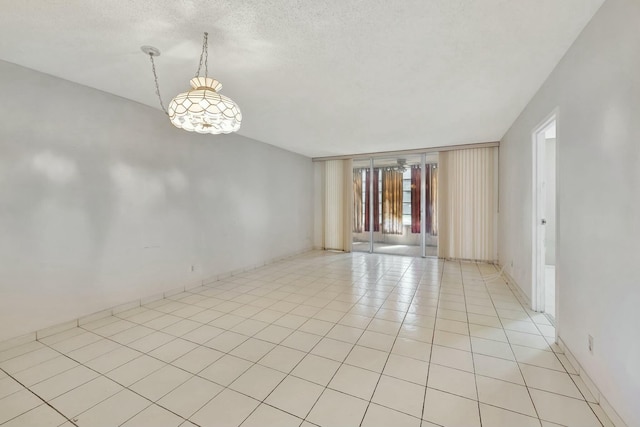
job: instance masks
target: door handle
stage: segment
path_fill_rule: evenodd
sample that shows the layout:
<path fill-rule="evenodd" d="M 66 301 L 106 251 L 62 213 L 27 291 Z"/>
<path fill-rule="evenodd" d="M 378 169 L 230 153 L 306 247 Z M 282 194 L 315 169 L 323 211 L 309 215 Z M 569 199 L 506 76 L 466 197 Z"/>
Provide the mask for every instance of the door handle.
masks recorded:
<path fill-rule="evenodd" d="M 542 225 L 546 225 L 547 223 L 546 219 L 542 219 L 541 222 Z"/>

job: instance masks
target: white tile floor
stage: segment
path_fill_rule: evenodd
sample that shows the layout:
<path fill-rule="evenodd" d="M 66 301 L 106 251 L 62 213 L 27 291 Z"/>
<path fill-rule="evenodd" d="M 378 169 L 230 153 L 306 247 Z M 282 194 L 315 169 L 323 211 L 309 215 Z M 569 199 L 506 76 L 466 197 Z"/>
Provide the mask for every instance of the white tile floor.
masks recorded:
<path fill-rule="evenodd" d="M 555 300 L 556 296 L 555 275 L 555 265 L 545 265 L 545 312 L 554 319 L 556 315 Z"/>
<path fill-rule="evenodd" d="M 382 254 L 397 255 L 416 257 L 421 257 L 421 246 L 383 243 L 374 242 L 374 253 Z M 360 242 L 354 241 L 352 244 L 352 251 L 357 252 L 369 252 L 369 242 Z M 429 257 L 438 257 L 438 248 L 435 246 L 426 246 L 425 254 Z"/>
<path fill-rule="evenodd" d="M 552 345 L 554 332 L 545 316 L 525 310 L 505 282 L 485 282 L 482 278 L 496 272 L 492 265 L 381 255 L 312 252 L 133 309 L 0 353 L 0 425 L 5 426 L 289 426 L 557 426 L 609 426 L 611 421 L 596 418 L 602 411 L 585 392 L 579 377 L 568 374 Z"/>

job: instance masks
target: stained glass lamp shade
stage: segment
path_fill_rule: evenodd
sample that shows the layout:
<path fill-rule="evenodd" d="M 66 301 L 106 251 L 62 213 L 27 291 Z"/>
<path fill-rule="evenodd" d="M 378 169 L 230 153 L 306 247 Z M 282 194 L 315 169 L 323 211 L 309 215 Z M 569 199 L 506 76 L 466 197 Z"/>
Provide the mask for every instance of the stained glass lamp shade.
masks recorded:
<path fill-rule="evenodd" d="M 217 92 L 223 87 L 220 82 L 211 77 L 194 77 L 190 82 L 192 89 L 187 92 L 178 94 L 170 103 L 167 110 L 171 123 L 179 128 L 204 134 L 225 134 L 238 131 L 241 125 L 242 117 L 240 110 L 233 100 Z"/>

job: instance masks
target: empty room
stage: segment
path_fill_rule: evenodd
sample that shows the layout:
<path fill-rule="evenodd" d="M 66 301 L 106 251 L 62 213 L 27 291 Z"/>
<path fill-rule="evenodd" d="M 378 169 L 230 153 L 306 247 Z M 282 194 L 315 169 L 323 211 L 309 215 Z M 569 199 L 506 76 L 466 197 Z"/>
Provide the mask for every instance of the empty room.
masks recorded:
<path fill-rule="evenodd" d="M 0 14 L 0 427 L 288 427 L 640 427 L 640 93 L 640 3 L 636 0 L 564 0 L 256 1 L 26 1 L 4 2 Z"/>

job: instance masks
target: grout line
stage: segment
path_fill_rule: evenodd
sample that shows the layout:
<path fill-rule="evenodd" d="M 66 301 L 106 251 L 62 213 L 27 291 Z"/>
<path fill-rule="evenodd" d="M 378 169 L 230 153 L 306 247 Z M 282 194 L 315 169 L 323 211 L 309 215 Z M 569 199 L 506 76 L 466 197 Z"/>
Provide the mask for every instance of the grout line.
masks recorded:
<path fill-rule="evenodd" d="M 438 317 L 438 312 L 440 308 L 440 303 L 442 291 L 442 283 L 445 269 L 447 264 L 447 260 L 443 260 L 442 265 L 440 271 L 440 277 L 438 281 L 438 296 L 436 302 L 434 317 L 434 323 L 432 335 L 431 340 L 431 346 L 428 359 L 427 372 L 427 377 L 425 385 L 425 390 L 423 398 L 423 404 L 421 417 L 424 421 L 426 410 L 426 395 L 428 388 L 430 373 L 431 363 L 434 347 L 433 349 L 435 338 L 436 324 Z M 437 266 L 440 267 L 440 261 L 438 261 Z"/>
<path fill-rule="evenodd" d="M 480 423 L 480 427 L 482 427 L 482 414 L 480 406 L 480 395 L 477 380 L 475 359 L 473 356 L 473 344 L 471 338 L 471 331 L 469 326 L 468 317 L 468 310 L 467 313 L 467 324 L 469 335 L 469 344 L 471 351 L 471 357 L 473 369 L 474 383 L 475 387 L 479 419 Z M 465 290 L 465 285 L 464 274 L 461 274 L 462 287 L 464 295 L 465 301 L 465 310 L 467 306 L 467 300 Z M 481 278 L 482 275 L 478 266 L 476 262 L 474 264 Z"/>
<path fill-rule="evenodd" d="M 603 425 L 602 421 L 599 418 L 585 397 L 581 390 L 577 385 L 569 372 L 562 362 L 559 358 L 555 351 L 552 348 L 552 352 L 556 359 L 564 369 L 564 373 L 569 376 L 570 379 L 580 394 L 583 398 L 582 400 L 587 403 L 587 405 L 593 414 L 596 420 L 602 425 Z M 529 390 L 530 387 L 526 384 L 526 379 L 525 381 L 525 385 L 530 396 L 535 410 L 538 417 L 540 419 L 537 408 Z M 550 390 L 540 390 L 545 392 L 562 396 L 568 398 L 573 398 L 572 397 L 549 391 Z M 530 318 L 529 312 L 521 302 L 525 311 Z M 510 288 L 509 281 L 505 279 L 505 281 Z M 519 369 L 520 367 L 520 362 L 517 361 Z M 524 376 L 520 368 L 522 376 L 524 380 Z M 511 347 L 511 344 L 510 339 L 509 343 Z M 574 398 L 572 399 L 579 400 L 581 399 L 577 399 Z M 560 370 L 555 372 L 561 372 Z M 541 369 L 542 367 L 537 366 Z M 507 335 L 507 340 L 509 338 Z M 513 347 L 512 348 L 513 353 Z M 515 351 L 514 354 L 515 357 Z M 536 326 L 537 328 L 537 323 Z"/>
<path fill-rule="evenodd" d="M 229 355 L 234 357 L 238 357 L 231 354 L 230 354 L 233 350 L 241 345 L 249 339 L 251 337 L 248 337 L 247 340 L 246 340 L 239 344 L 234 347 L 224 354 Z M 211 398 L 213 399 L 211 399 L 191 415 L 192 416 L 201 409 L 205 406 L 218 395 L 219 393 L 215 396 Z M 257 363 L 257 362 L 250 361 L 253 363 L 253 364 L 239 375 L 236 378 L 236 379 L 243 375 L 244 373 Z M 157 370 L 150 373 L 144 377 L 136 381 L 135 383 L 131 384 L 132 385 L 140 381 L 156 372 L 157 372 Z M 179 338 L 175 337 L 175 339 L 164 344 L 163 344 L 160 346 L 149 351 L 153 351 L 158 348 L 169 343 Z M 223 389 L 221 392 L 225 389 L 229 388 L 229 386 L 223 386 L 222 384 L 216 383 L 217 384 L 223 387 Z M 171 362 L 164 362 L 163 360 L 159 359 L 160 361 L 175 367 Z M 209 366 L 213 365 L 212 364 L 217 362 L 217 360 L 201 370 L 200 372 L 205 369 Z M 148 351 L 147 353 L 143 353 L 146 355 L 150 357 L 155 357 L 150 355 Z M 175 388 L 165 394 L 165 396 L 175 390 Z M 315 348 L 315 344 L 314 347 L 307 353 L 307 355 L 312 353 L 309 353 Z M 129 387 L 125 387 L 126 388 L 133 392 L 137 394 L 134 390 L 129 389 Z M 206 379 L 208 378 L 200 377 L 206 380 L 210 381 L 212 380 Z M 251 396 L 247 396 L 255 400 L 257 400 Z M 151 400 L 147 398 L 145 398 L 147 397 L 141 396 L 148 400 Z M 118 343 L 121 345 L 128 347 L 128 346 Z M 171 326 L 172 325 L 168 325 L 164 328 Z M 159 401 L 164 395 L 157 400 Z M 110 339 L 109 337 L 105 337 L 106 339 Z M 194 375 L 187 371 L 185 371 L 192 375 Z M 283 316 L 287 314 L 289 313 L 284 313 Z M 331 331 L 330 330 L 326 332 L 328 333 L 327 334 Z M 316 345 L 320 342 L 319 340 L 316 344 Z M 176 367 L 176 368 L 181 369 L 183 368 Z M 143 339 L 145 337 L 143 337 L 139 339 Z M 114 370 L 118 368 L 115 368 L 111 370 Z M 102 374 L 100 375 L 104 375 L 106 378 L 106 375 Z M 236 390 L 230 389 L 233 391 L 235 391 Z M 334 325 L 338 323 L 335 323 L 334 321 Z M 134 349 L 134 350 L 139 351 L 139 350 Z M 178 359 L 177 357 L 174 361 Z M 121 384 L 119 385 L 122 385 L 123 387 L 125 386 Z M 180 386 L 181 384 L 180 385 L 176 387 L 176 388 Z M 344 317 L 345 313 L 342 317 Z M 217 350 L 215 351 L 219 351 L 221 350 Z M 124 364 L 128 363 L 130 362 L 127 362 Z M 198 376 L 197 374 L 194 376 Z M 229 331 L 228 329 L 226 332 Z M 295 349 L 298 350 L 299 352 L 299 349 Z M 174 310 L 172 311 L 177 311 L 175 310 Z M 167 313 L 165 314 L 170 314 L 168 313 Z M 231 314 L 229 313 L 228 313 L 226 314 Z M 212 381 L 213 382 L 215 383 L 216 382 Z M 231 385 L 231 384 L 232 383 L 228 384 Z M 263 402 L 262 402 L 260 403 L 265 403 Z M 162 406 L 160 405 L 159 405 L 157 406 Z M 166 408 L 164 409 L 169 409 L 167 408 Z M 122 366 L 125 364 L 121 365 Z M 355 305 L 354 303 L 353 305 Z M 302 326 L 301 324 L 300 326 Z M 115 335 L 114 333 L 113 335 Z M 182 357 L 181 355 L 180 357 Z M 246 360 L 245 358 L 244 360 Z M 161 367 L 160 369 L 162 369 Z M 110 370 L 109 372 L 111 372 Z M 107 378 L 109 378 L 108 376 Z M 241 393 L 240 391 L 239 393 Z M 243 392 L 242 394 L 244 394 Z M 266 357 L 266 354 L 265 355 Z M 284 378 L 283 379 L 284 381 Z M 232 382 L 233 384 L 233 381 Z"/>
<path fill-rule="evenodd" d="M 66 420 L 77 427 L 79 426 L 71 419 L 66 416 L 58 410 L 43 398 L 21 382 L 12 375 L 3 369 L 0 368 L 0 371 L 4 373 L 8 377 L 12 379 L 23 387 L 23 389 L 28 391 L 39 399 L 45 404 L 58 413 Z M 2 423 L 8 422 L 32 410 L 36 409 L 39 405 L 30 409 Z"/>
<path fill-rule="evenodd" d="M 409 308 L 405 312 L 395 337 L 381 371 L 380 371 L 377 382 L 372 391 L 366 408 L 363 414 L 359 426 L 363 423 L 372 401 L 384 373 L 386 366 L 395 346 L 395 344 L 399 335 L 409 310 L 411 302 L 409 304 Z M 385 301 L 376 312 L 376 315 L 380 311 L 394 290 L 398 287 L 397 282 L 391 293 L 389 293 Z M 418 285 L 416 285 L 416 289 L 414 289 L 411 299 L 413 301 Z M 407 270 L 408 268 L 416 261 L 411 261 L 413 262 L 407 266 Z M 369 323 L 370 324 L 375 317 L 375 315 Z M 405 272 L 402 277 L 407 273 L 405 268 Z M 422 412 L 419 418 L 422 419 Z M 414 415 L 408 414 L 406 414 L 412 416 Z M 387 407 L 384 405 L 380 405 L 383 406 Z M 375 403 L 379 405 L 379 403 Z"/>
<path fill-rule="evenodd" d="M 317 355 L 312 353 L 313 349 L 325 338 L 329 338 L 327 335 L 339 324 L 338 322 L 344 318 L 357 303 L 357 302 L 352 304 L 352 306 L 349 311 L 345 312 L 341 318 L 333 322 L 334 325 L 326 332 L 322 339 L 319 340 L 305 355 L 294 367 L 287 376 L 286 376 L 279 382 L 277 386 L 273 388 L 269 394 L 264 398 L 263 403 L 268 404 L 264 400 L 268 399 L 268 398 L 279 385 L 290 375 L 301 380 L 309 382 L 313 384 L 320 385 L 304 378 L 297 377 L 292 373 L 295 369 L 307 356 L 311 354 L 318 357 L 325 357 Z M 324 387 L 320 395 L 316 399 L 314 403 L 307 412 L 304 417 L 303 422 L 307 422 L 312 423 L 306 419 L 312 411 L 315 406 L 324 394 L 325 391 L 329 388 L 328 386 L 331 382 L 344 363 L 344 360 L 346 360 L 353 349 L 357 344 L 357 340 L 356 343 L 349 343 L 352 347 L 338 367 L 332 376 L 329 380 L 326 385 L 320 387 Z M 353 396 L 339 390 L 330 389 L 333 391 L 340 392 L 340 393 L 356 398 L 363 400 L 357 396 Z M 359 297 L 358 301 L 362 299 L 368 292 Z M 371 323 L 375 317 L 376 316 L 372 317 L 367 325 Z M 376 314 L 381 308 L 384 303 L 376 310 Z M 359 340 L 362 335 L 367 330 L 363 330 L 363 333 L 360 335 Z M 363 415 L 363 420 L 366 413 L 366 409 Z M 334 359 L 326 359 L 330 360 L 335 361 Z M 332 301 L 336 301 L 335 297 Z M 295 414 L 290 414 L 292 415 L 297 417 Z M 390 292 L 388 295 L 392 294 Z M 253 410 L 255 411 L 257 409 L 257 408 Z M 295 349 L 299 351 L 299 349 Z M 380 376 L 382 375 L 380 372 Z M 281 410 L 283 409 L 277 408 Z M 329 303 L 324 306 L 329 304 Z M 347 325 L 342 325 L 345 326 Z M 267 355 L 263 356 L 264 357 Z M 256 362 L 257 363 L 260 361 Z"/>
<path fill-rule="evenodd" d="M 371 405 L 373 397 L 381 379 L 385 368 L 389 360 L 396 342 L 401 332 L 406 320 L 411 307 L 424 291 L 427 295 L 437 289 L 439 294 L 436 299 L 436 303 L 431 343 L 426 343 L 420 340 L 417 341 L 429 345 L 431 349 L 428 359 L 427 378 L 425 385 L 425 394 L 427 388 L 433 348 L 436 330 L 441 330 L 436 327 L 438 319 L 456 322 L 457 320 L 439 317 L 440 305 L 444 302 L 448 302 L 459 303 L 458 297 L 462 296 L 465 308 L 465 312 L 449 308 L 445 309 L 448 311 L 454 311 L 466 314 L 467 321 L 462 323 L 467 323 L 468 337 L 471 342 L 471 335 L 469 317 L 469 313 L 467 305 L 467 286 L 465 283 L 465 270 L 459 261 L 455 269 L 461 276 L 459 285 L 461 285 L 462 295 L 449 291 L 454 289 L 448 289 L 449 276 L 445 279 L 445 271 L 448 265 L 452 265 L 455 261 L 447 263 L 441 260 L 437 261 L 436 268 L 440 268 L 440 276 L 438 285 L 431 283 L 426 284 L 422 282 L 430 266 L 418 259 L 412 259 L 407 265 L 403 262 L 399 265 L 395 261 L 387 264 L 384 257 L 376 257 L 375 262 L 373 266 L 363 262 L 357 263 L 355 271 L 353 260 L 358 258 L 355 256 L 350 256 L 351 262 L 337 263 L 333 260 L 318 265 L 315 258 L 310 260 L 308 264 L 299 262 L 283 263 L 285 268 L 272 268 L 264 267 L 265 271 L 271 276 L 269 280 L 260 279 L 256 278 L 255 272 L 251 274 L 239 274 L 223 280 L 216 282 L 214 286 L 206 285 L 187 290 L 172 297 L 182 296 L 179 298 L 167 298 L 165 303 L 155 307 L 140 306 L 146 310 L 126 317 L 121 317 L 118 315 L 127 312 L 117 313 L 111 316 L 117 320 L 92 330 L 83 328 L 87 325 L 82 325 L 78 327 L 101 338 L 100 339 L 85 345 L 69 350 L 65 353 L 51 346 L 65 341 L 74 339 L 77 336 L 73 336 L 67 339 L 55 342 L 50 345 L 41 342 L 44 348 L 48 347 L 74 361 L 76 360 L 67 354 L 94 344 L 104 339 L 117 343 L 121 347 L 129 348 L 148 356 L 159 360 L 164 364 L 163 367 L 170 365 L 176 369 L 180 369 L 188 373 L 190 377 L 197 376 L 211 382 L 211 380 L 199 376 L 199 373 L 216 363 L 219 359 L 217 359 L 199 371 L 195 374 L 172 364 L 176 361 L 200 347 L 211 348 L 205 345 L 205 344 L 226 332 L 232 332 L 247 337 L 242 342 L 225 352 L 214 348 L 212 349 L 228 356 L 239 357 L 231 354 L 231 352 L 251 339 L 266 342 L 274 346 L 269 351 L 260 357 L 257 361 L 249 360 L 251 364 L 248 368 L 236 377 L 234 381 L 245 373 L 249 369 L 259 363 L 261 367 L 260 361 L 272 351 L 279 346 L 300 350 L 294 347 L 289 347 L 282 344 L 289 336 L 298 331 L 303 332 L 300 329 L 311 320 L 316 320 L 329 322 L 333 325 L 322 335 L 315 333 L 309 333 L 321 338 L 307 351 L 303 351 L 304 357 L 288 372 L 283 372 L 285 375 L 278 385 L 261 401 L 250 396 L 253 399 L 270 406 L 265 401 L 274 389 L 290 375 L 296 377 L 292 372 L 319 344 L 325 338 L 331 338 L 327 336 L 339 325 L 357 329 L 362 331 L 355 342 L 336 340 L 351 345 L 350 350 L 340 363 L 338 367 L 327 384 L 323 386 L 323 390 L 318 397 L 305 417 L 309 415 L 330 384 L 332 380 L 343 365 L 355 366 L 360 369 L 367 369 L 354 365 L 349 365 L 346 361 L 353 350 L 358 343 L 364 333 L 371 330 L 367 329 L 375 319 L 395 322 L 395 320 L 389 320 L 385 317 L 377 317 L 381 310 L 392 310 L 384 307 L 391 302 L 402 304 L 407 304 L 407 308 L 398 313 L 403 313 L 402 320 L 399 327 L 395 333 L 393 343 L 391 347 L 387 352 L 387 356 L 381 372 L 369 371 L 379 374 L 378 379 L 361 420 L 362 423 L 370 405 Z M 165 305 L 175 303 L 186 306 L 197 307 L 203 309 L 189 317 L 176 316 L 179 320 L 160 329 L 150 328 L 145 323 L 151 322 L 156 319 L 151 319 L 144 323 L 138 323 L 127 319 L 150 310 L 161 314 L 156 318 L 168 315 L 181 310 L 181 306 L 169 311 L 156 310 Z M 169 334 L 172 338 L 171 340 L 145 352 L 140 351 L 128 345 L 143 339 L 154 333 L 159 332 L 166 333 L 164 330 L 184 320 L 189 320 L 200 324 L 197 327 L 180 335 Z M 267 310 L 275 311 L 269 307 L 284 301 L 295 307 L 286 312 L 279 312 L 281 316 L 270 322 L 268 326 L 250 335 L 233 331 L 232 329 L 241 324 L 249 320 L 259 321 L 253 317 Z M 182 300 L 199 294 L 202 298 L 214 298 L 223 301 L 217 305 L 222 305 L 226 303 L 235 303 L 239 306 L 230 311 L 225 312 L 220 316 L 207 323 L 191 320 L 191 318 L 207 310 L 215 311 L 216 306 L 208 307 L 197 306 L 197 303 L 184 303 Z M 255 338 L 255 335 L 269 326 L 281 326 L 274 323 L 288 315 L 294 315 L 306 318 L 303 322 L 295 328 L 285 327 L 292 330 L 289 335 L 278 343 L 263 340 L 259 338 Z M 182 337 L 205 325 L 213 326 L 211 322 L 228 315 L 242 317 L 241 321 L 227 328 L 216 327 L 224 331 L 202 344 L 198 342 L 191 341 Z M 174 359 L 170 363 L 149 354 L 159 348 L 174 342 L 179 339 L 186 340 L 198 346 Z M 365 329 L 340 323 L 346 316 L 355 314 L 362 315 L 360 311 L 352 312 L 357 306 L 368 307 L 366 310 L 376 310 L 373 315 L 366 314 L 369 320 Z M 140 326 L 151 329 L 150 333 L 126 344 L 119 342 L 112 338 L 114 336 Z M 323 298 L 329 301 L 322 307 L 309 305 L 307 306 L 318 310 L 312 316 L 293 314 L 292 311 L 301 306 L 305 306 L 305 303 L 315 298 Z M 130 327 L 119 331 L 108 336 L 102 336 L 94 331 L 121 320 L 131 323 Z M 494 310 L 498 315 L 496 317 L 502 326 L 503 332 L 507 331 L 504 327 L 503 320 L 498 313 L 495 300 L 496 295 L 490 291 L 482 275 L 480 268 L 477 263 L 474 263 L 475 268 L 480 272 L 481 281 Z M 341 317 L 331 321 L 323 320 L 313 316 L 325 310 L 332 310 L 342 313 Z M 266 296 L 274 293 L 279 292 L 279 299 L 275 300 L 270 306 L 257 306 L 251 305 L 251 302 L 266 298 L 272 299 Z M 239 309 L 249 306 L 259 310 L 248 317 L 242 316 L 233 313 Z M 402 290 L 401 281 L 410 273 L 412 280 L 407 288 L 411 291 L 407 293 L 398 292 Z M 385 266 L 385 271 L 378 273 L 376 282 L 369 282 L 366 278 L 371 272 L 375 272 L 381 266 Z M 346 312 L 342 309 L 327 308 L 331 303 L 338 302 L 342 304 L 349 304 L 349 308 Z M 376 301 L 373 306 L 360 302 L 368 298 L 381 299 L 383 302 L 379 305 Z M 128 361 L 120 365 L 103 374 L 92 369 L 96 373 L 112 381 L 116 382 L 105 374 L 112 371 L 131 362 L 132 361 Z M 238 299 L 248 295 L 256 298 L 247 303 L 235 301 Z M 300 302 L 288 301 L 288 299 L 294 295 L 298 295 L 306 298 Z M 85 364 L 96 358 L 101 357 L 118 349 L 115 349 L 85 361 L 84 363 L 77 362 L 90 369 Z M 312 278 L 312 280 L 305 281 L 302 285 L 294 284 L 299 279 L 305 277 Z M 347 271 L 349 272 L 358 271 L 358 278 L 345 276 Z M 205 406 L 219 394 L 216 394 L 190 416 L 191 417 Z M 209 294 L 204 295 L 200 292 L 206 292 L 212 290 L 219 291 L 213 295 Z M 139 379 L 134 383 L 131 386 L 153 374 L 156 370 Z M 265 289 L 269 291 L 265 293 L 254 294 L 259 289 Z M 506 288 L 509 292 L 511 297 L 513 297 L 513 292 L 506 283 Z M 473 358 L 474 351 L 471 351 L 474 368 L 474 377 L 476 376 L 475 371 L 475 361 Z M 184 382 L 166 393 L 165 396 L 184 384 Z M 506 344 L 510 346 L 513 354 L 513 348 L 508 336 Z M 141 396 L 153 404 L 165 408 L 158 404 L 143 396 Z M 30 369 L 48 361 L 44 361 L 25 369 Z M 221 392 L 228 388 L 233 382 L 233 381 L 227 386 L 222 386 Z M 415 384 L 411 381 L 391 376 L 400 380 Z M 405 302 L 406 298 L 409 294 L 411 295 L 410 302 Z M 443 299 L 444 295 L 451 296 L 451 299 Z M 525 309 L 527 315 L 532 321 L 530 313 Z M 502 295 L 509 296 L 509 294 L 503 293 L 497 293 L 497 295 Z M 133 390 L 120 384 L 124 388 L 136 393 Z M 391 336 L 391 334 L 375 331 L 371 332 L 381 333 Z M 423 412 L 420 418 L 424 415 L 424 398 L 423 401 Z M 327 294 L 331 297 L 319 296 L 322 294 Z M 350 395 L 339 390 L 334 390 L 337 392 Z M 56 373 L 52 378 L 65 372 Z M 102 402 L 98 403 L 83 412 L 85 412 Z M 388 408 L 403 413 L 405 412 L 392 408 Z M 19 357 L 29 353 L 29 352 L 13 357 Z M 177 414 L 181 419 L 189 419 Z M 382 290 L 376 290 L 379 286 L 381 284 Z M 302 290 L 308 290 L 310 293 L 305 292 L 301 293 Z M 470 286 L 475 281 L 471 278 Z M 455 393 L 443 392 L 457 396 Z M 146 406 L 141 412 L 147 409 L 150 406 Z M 457 332 L 442 331 L 455 334 Z M 412 277 L 418 275 L 418 268 L 420 277 Z M 114 395 L 108 397 L 101 402 L 110 398 Z M 489 340 L 499 342 L 505 343 L 497 340 Z M 376 298 L 384 295 L 384 298 Z M 476 381 L 476 393 L 478 392 Z M 354 395 L 354 398 L 362 399 Z M 495 356 L 486 355 L 490 358 Z M 237 392 L 242 394 L 246 396 L 243 392 Z M 478 325 L 480 326 L 487 327 L 486 325 Z M 519 367 L 520 362 L 516 361 Z M 415 417 L 414 415 L 406 414 L 410 416 Z M 356 288 L 358 292 L 353 292 Z M 137 356 L 134 360 L 142 356 Z M 391 281 L 395 284 L 390 285 Z M 500 298 L 496 301 L 502 301 Z M 479 394 L 477 399 L 479 403 Z M 277 409 L 282 411 L 281 407 Z M 464 336 L 463 333 L 458 335 Z M 121 393 L 119 390 L 116 394 Z M 344 257 L 341 253 L 340 257 Z M 530 335 L 536 336 L 534 333 Z M 319 357 L 325 356 L 315 355 Z M 163 397 L 159 397 L 158 401 Z M 270 271 L 275 269 L 275 272 Z M 354 300 L 350 301 L 351 297 Z M 50 407 L 50 404 L 45 401 Z M 261 286 L 267 284 L 268 286 Z M 423 288 L 430 288 L 429 290 Z M 38 351 L 39 349 L 31 351 Z M 546 392 L 553 393 L 546 390 Z M 133 417 L 137 416 L 136 413 Z M 244 360 L 248 360 L 241 357 Z M 64 393 L 72 391 L 70 390 Z M 500 408 L 507 410 L 506 408 Z M 81 385 L 74 388 L 80 387 Z M 542 351 L 544 350 L 536 349 Z"/>
<path fill-rule="evenodd" d="M 513 347 L 507 335 L 508 344 L 510 348 L 519 371 L 525 385 L 524 386 L 526 390 L 530 400 L 535 412 L 536 416 L 539 420 L 541 419 L 539 413 L 528 386 L 526 385 L 526 381 L 521 368 L 514 351 L 513 352 Z M 491 299 L 494 304 L 494 309 L 498 312 L 495 306 L 495 302 L 493 301 L 493 297 L 491 294 Z M 504 329 L 503 320 L 499 317 L 499 320 Z M 485 281 L 485 287 L 490 294 L 489 289 Z"/>
<path fill-rule="evenodd" d="M 52 400 L 70 392 L 100 377 L 104 377 L 109 380 L 117 384 L 124 389 L 120 390 L 91 406 L 75 416 L 74 419 L 79 416 L 87 412 L 101 403 L 109 399 L 125 390 L 128 390 L 150 402 L 152 404 L 146 406 L 131 417 L 123 422 L 124 424 L 130 419 L 136 416 L 141 412 L 145 410 L 150 406 L 154 404 L 163 408 L 186 420 L 185 418 L 167 408 L 160 405 L 148 398 L 131 389 L 130 386 L 126 386 L 87 365 L 81 363 L 81 365 L 99 375 L 98 376 L 65 392 L 60 395 L 54 397 Z M 163 368 L 164 366 L 155 370 L 131 384 L 131 386 Z M 120 367 L 147 354 L 143 352 L 143 354 L 107 372 L 107 373 L 119 368 Z M 68 355 L 59 351 L 54 348 L 50 347 L 51 349 L 72 360 L 78 363 L 80 363 L 74 359 Z M 164 395 L 157 399 L 159 401 Z M 175 388 L 170 391 L 167 394 L 174 390 Z M 175 368 L 180 369 L 180 368 L 174 366 Z M 176 388 L 183 384 L 183 383 L 176 387 Z M 106 336 L 105 339 L 109 339 Z M 165 362 L 165 364 L 170 365 Z"/>

